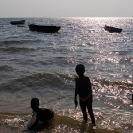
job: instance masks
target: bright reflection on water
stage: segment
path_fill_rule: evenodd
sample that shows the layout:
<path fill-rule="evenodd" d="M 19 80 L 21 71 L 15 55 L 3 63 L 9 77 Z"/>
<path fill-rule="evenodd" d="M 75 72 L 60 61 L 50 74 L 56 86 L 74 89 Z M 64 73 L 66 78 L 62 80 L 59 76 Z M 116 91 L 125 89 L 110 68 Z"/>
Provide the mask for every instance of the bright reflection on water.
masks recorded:
<path fill-rule="evenodd" d="M 32 97 L 39 97 L 42 107 L 52 107 L 57 114 L 62 117 L 57 116 L 58 123 L 55 123 L 54 128 L 44 130 L 39 132 L 46 132 L 48 131 L 55 132 L 77 133 L 81 131 L 108 133 L 105 129 L 103 132 L 102 128 L 112 129 L 116 128 L 124 131 L 127 133 L 131 133 L 133 129 L 133 114 L 132 116 L 133 105 L 131 101 L 131 95 L 133 92 L 133 19 L 117 18 L 60 18 L 51 19 L 42 18 L 32 19 L 30 18 L 26 21 L 47 24 L 52 23 L 56 25 L 62 25 L 61 30 L 56 34 L 50 34 L 34 32 L 30 32 L 28 29 L 28 25 L 22 28 L 12 27 L 9 23 L 9 19 L 0 21 L 4 26 L 0 28 L 1 29 L 0 36 L 0 73 L 1 71 L 0 90 L 1 94 L 0 101 L 0 110 L 6 114 L 7 111 L 12 117 L 8 119 L 9 115 L 6 115 L 4 119 L 2 113 L 0 116 L 6 124 L 11 122 L 15 124 L 20 122 L 23 128 L 30 115 L 22 117 L 20 115 L 12 118 L 14 115 L 9 113 L 31 113 L 29 102 Z M 85 65 L 86 69 L 85 75 L 89 76 L 91 80 L 93 89 L 93 107 L 96 120 L 97 128 L 96 130 L 91 127 L 90 123 L 85 126 L 82 122 L 83 118 L 80 108 L 74 109 L 74 104 L 73 100 L 74 94 L 74 78 L 76 77 L 75 68 L 77 63 L 82 63 Z M 104 25 L 114 26 L 123 29 L 122 33 L 119 34 L 115 33 L 109 33 L 103 29 Z M 88 117 L 90 122 L 89 116 Z"/>

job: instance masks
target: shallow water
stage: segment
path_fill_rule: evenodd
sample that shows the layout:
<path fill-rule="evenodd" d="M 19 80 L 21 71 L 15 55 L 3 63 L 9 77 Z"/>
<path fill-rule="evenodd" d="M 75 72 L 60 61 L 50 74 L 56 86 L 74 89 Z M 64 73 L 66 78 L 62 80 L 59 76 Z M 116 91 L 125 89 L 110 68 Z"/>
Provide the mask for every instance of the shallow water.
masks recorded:
<path fill-rule="evenodd" d="M 43 107 L 52 108 L 58 115 L 70 117 L 74 121 L 82 122 L 82 114 L 80 108 L 74 109 L 75 108 L 73 100 L 74 94 L 74 79 L 76 76 L 75 67 L 78 63 L 82 63 L 85 65 L 86 69 L 85 75 L 90 77 L 93 89 L 93 107 L 97 125 L 100 129 L 104 128 L 112 130 L 116 128 L 126 132 L 132 133 L 133 127 L 132 129 L 133 117 L 132 112 L 133 106 L 131 100 L 131 96 L 133 88 L 133 35 L 133 19 L 121 18 L 26 18 L 26 24 L 22 27 L 18 27 L 10 24 L 10 21 L 15 19 L 8 18 L 2 19 L 1 17 L 0 22 L 0 93 L 1 95 L 0 100 L 1 124 L 5 124 L 9 125 L 9 130 L 13 127 L 17 127 L 17 133 L 25 129 L 25 125 L 30 116 L 31 111 L 30 106 L 30 99 L 37 96 L 40 100 L 40 106 Z M 28 23 L 33 23 L 51 25 L 61 26 L 61 30 L 57 33 L 53 34 L 34 32 L 29 31 Z M 114 33 L 109 33 L 103 29 L 105 24 L 121 28 L 124 30 L 120 34 Z M 73 127 L 69 129 L 69 121 L 67 127 L 61 126 L 60 128 L 67 132 L 74 131 Z M 56 125 L 53 132 L 60 131 L 58 129 L 60 124 Z M 75 132 L 80 132 L 79 129 L 75 129 Z M 13 123 L 12 126 L 8 123 Z M 21 124 L 22 130 L 20 127 Z M 61 120 L 62 124 L 63 120 Z"/>

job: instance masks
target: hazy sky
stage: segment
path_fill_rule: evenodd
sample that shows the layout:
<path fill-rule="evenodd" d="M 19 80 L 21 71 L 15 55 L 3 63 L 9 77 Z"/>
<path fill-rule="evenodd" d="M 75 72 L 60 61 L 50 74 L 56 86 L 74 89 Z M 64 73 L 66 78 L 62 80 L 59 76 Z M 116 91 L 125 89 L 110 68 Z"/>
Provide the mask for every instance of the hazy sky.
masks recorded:
<path fill-rule="evenodd" d="M 10 18 L 15 17 L 133 17 L 133 0 L 0 0 L 0 18 L 4 18 L 6 17 Z"/>

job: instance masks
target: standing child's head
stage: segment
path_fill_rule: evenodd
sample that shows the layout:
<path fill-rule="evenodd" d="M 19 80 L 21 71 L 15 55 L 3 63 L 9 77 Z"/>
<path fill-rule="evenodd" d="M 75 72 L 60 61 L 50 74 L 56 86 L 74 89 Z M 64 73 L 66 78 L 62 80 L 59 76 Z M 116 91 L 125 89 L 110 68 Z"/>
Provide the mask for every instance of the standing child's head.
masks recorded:
<path fill-rule="evenodd" d="M 85 71 L 85 68 L 83 64 L 78 64 L 75 69 L 75 70 L 78 76 L 79 75 L 83 75 Z"/>
<path fill-rule="evenodd" d="M 31 108 L 34 109 L 39 107 L 39 99 L 37 98 L 32 98 L 31 103 Z"/>

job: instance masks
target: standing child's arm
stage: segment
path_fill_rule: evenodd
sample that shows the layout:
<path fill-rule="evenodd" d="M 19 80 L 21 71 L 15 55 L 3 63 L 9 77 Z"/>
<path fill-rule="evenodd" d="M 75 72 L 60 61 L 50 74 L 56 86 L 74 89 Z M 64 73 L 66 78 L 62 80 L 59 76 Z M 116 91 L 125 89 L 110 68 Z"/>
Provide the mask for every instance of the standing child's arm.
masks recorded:
<path fill-rule="evenodd" d="M 77 97 L 77 93 L 78 95 L 77 90 L 77 84 L 76 84 L 75 85 L 75 94 L 74 98 L 75 108 L 76 108 L 78 104 Z M 76 81 L 75 79 L 75 84 L 76 82 Z"/>

